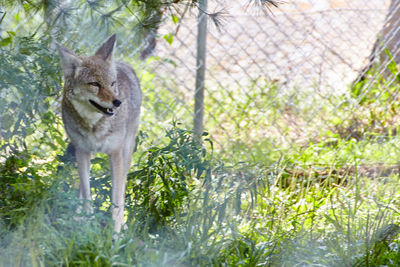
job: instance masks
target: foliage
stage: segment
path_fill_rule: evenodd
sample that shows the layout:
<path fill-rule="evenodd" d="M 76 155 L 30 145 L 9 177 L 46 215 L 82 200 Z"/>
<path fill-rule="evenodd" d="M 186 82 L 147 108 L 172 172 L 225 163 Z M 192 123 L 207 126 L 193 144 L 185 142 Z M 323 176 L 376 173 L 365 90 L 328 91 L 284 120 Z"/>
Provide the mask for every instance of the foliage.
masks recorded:
<path fill-rule="evenodd" d="M 193 133 L 175 126 L 171 130 L 167 131 L 166 136 L 168 140 L 166 146 L 149 148 L 139 161 L 140 168 L 129 175 L 128 193 L 127 196 L 129 200 L 128 205 L 134 207 L 134 212 L 130 212 L 130 218 L 149 223 L 148 227 L 152 232 L 158 227 L 168 222 L 176 220 L 176 218 L 182 210 L 183 203 L 187 201 L 191 185 L 195 180 L 200 181 L 209 178 L 211 167 L 209 156 L 200 141 L 193 137 Z"/>
<path fill-rule="evenodd" d="M 399 90 L 397 84 L 400 81 L 398 73 L 398 67 L 388 49 L 385 52 L 390 60 L 384 73 L 380 69 L 379 64 L 375 64 L 368 69 L 352 86 L 350 90 L 351 97 L 355 100 L 354 104 L 359 107 L 350 107 L 354 113 L 343 127 L 347 126 L 347 131 L 342 130 L 343 134 L 360 139 L 366 135 L 372 133 L 387 134 L 391 131 L 397 132 L 397 127 L 399 120 L 398 114 L 399 107 Z M 348 130 L 352 131 L 351 134 Z"/>
<path fill-rule="evenodd" d="M 202 265 L 207 265 L 215 262 L 219 251 L 226 251 L 225 245 L 232 246 L 231 240 L 220 240 L 225 235 L 230 236 L 226 224 L 232 229 L 236 228 L 240 221 L 232 220 L 230 214 L 241 212 L 241 195 L 253 189 L 251 176 L 246 176 L 246 181 L 240 181 L 244 177 L 243 171 L 230 170 L 212 160 L 212 155 L 208 153 L 198 140 L 193 138 L 191 132 L 173 126 L 167 133 L 168 145 L 150 148 L 138 163 L 138 170 L 130 174 L 131 181 L 128 186 L 127 203 L 128 221 L 129 229 L 120 240 L 121 244 L 113 245 L 112 238 L 112 229 L 108 217 L 97 208 L 93 218 L 89 222 L 79 220 L 79 214 L 75 213 L 79 203 L 72 195 L 73 180 L 65 178 L 68 166 L 54 159 L 49 166 L 59 166 L 48 171 L 46 165 L 34 165 L 30 162 L 22 163 L 22 155 L 8 160 L 2 170 L 5 175 L 9 169 L 13 173 L 13 177 L 2 182 L 6 190 L 15 185 L 21 186 L 26 173 L 39 173 L 43 175 L 30 177 L 27 187 L 31 190 L 22 189 L 6 199 L 16 203 L 13 207 L 10 202 L 3 204 L 13 212 L 2 211 L 2 223 L 8 231 L 16 227 L 13 236 L 9 237 L 6 231 L 0 233 L 3 238 L 4 251 L 12 250 L 16 243 L 20 244 L 19 248 L 10 252 L 9 256 L 2 254 L 6 264 L 24 264 L 34 262 L 49 266 L 63 264 L 111 265 L 121 261 L 129 264 L 141 262 L 157 262 L 164 260 L 145 247 L 165 250 L 166 255 L 172 250 L 173 255 L 171 260 Z M 225 254 L 220 260 L 232 261 L 230 254 Z M 28 167 L 25 172 L 15 172 L 15 168 Z M 16 161 L 19 165 L 10 169 L 11 160 Z M 108 193 L 107 191 L 96 191 L 96 195 Z M 34 243 L 41 243 L 40 249 L 35 247 Z M 23 254 L 24 249 L 31 251 L 28 255 Z M 139 235 L 143 240 L 131 239 Z M 52 178 L 44 176 L 45 170 Z M 229 183 L 225 185 L 224 179 L 230 179 Z M 98 235 L 102 235 L 102 242 L 98 240 Z M 42 182 L 53 180 L 43 186 Z M 32 240 L 28 244 L 21 240 Z M 140 245 L 144 241 L 148 245 Z M 22 192 L 26 194 L 19 198 Z"/>
<path fill-rule="evenodd" d="M 0 135 L 4 140 L 18 142 L 22 142 L 23 139 L 39 132 L 43 135 L 46 135 L 46 126 L 56 121 L 53 113 L 51 107 L 54 103 L 54 99 L 60 95 L 61 83 L 61 76 L 57 65 L 58 59 L 48 50 L 49 42 L 49 38 L 43 38 L 39 40 L 33 36 L 23 37 L 16 36 L 14 32 L 9 32 L 9 41 L 4 45 L 0 47 L 0 58 L 2 65 L 0 72 L 0 88 L 2 88 L 0 95 L 0 126 Z M 60 139 L 58 143 L 63 143 Z M 6 144 L 2 144 L 3 149 Z"/>
<path fill-rule="evenodd" d="M 55 100 L 60 94 L 60 83 L 61 79 L 55 56 L 48 50 L 49 38 L 43 38 L 39 40 L 33 36 L 23 37 L 18 36 L 13 32 L 9 32 L 7 42 L 2 42 L 0 49 L 0 59 L 2 63 L 0 70 L 0 86 L 1 90 L 0 97 L 0 144 L 1 148 L 0 161 L 1 184 L 0 195 L 0 216 L 6 225 L 14 226 L 23 221 L 32 210 L 37 200 L 44 197 L 49 186 L 48 173 L 55 173 L 57 165 L 50 160 L 44 162 L 39 160 L 45 154 L 49 155 L 48 148 L 56 150 L 65 145 L 60 120 L 53 109 Z"/>
<path fill-rule="evenodd" d="M 39 173 L 39 168 L 31 166 L 32 156 L 26 151 L 21 153 L 12 155 L 7 158 L 0 168 L 1 177 L 0 182 L 0 217 L 5 225 L 15 226 L 22 222 L 32 212 L 37 199 L 41 199 L 45 195 L 48 185 Z"/>
<path fill-rule="evenodd" d="M 282 161 L 271 166 L 242 164 L 229 166 L 219 161 L 193 138 L 191 132 L 175 126 L 166 132 L 168 143 L 148 149 L 142 156 L 135 171 L 131 173 L 127 196 L 128 228 L 118 240 L 113 240 L 112 227 L 109 214 L 105 214 L 98 207 L 91 218 L 82 220 L 75 211 L 80 204 L 73 189 L 73 180 L 68 178 L 69 167 L 56 159 L 44 164 L 34 164 L 28 153 L 16 155 L 6 161 L 1 170 L 3 176 L 2 187 L 11 194 L 4 195 L 9 202 L 2 202 L 0 240 L 2 265 L 86 265 L 99 266 L 120 264 L 137 265 L 166 265 L 205 266 L 216 265 L 239 266 L 291 266 L 295 264 L 319 264 L 325 266 L 343 266 L 357 263 L 380 264 L 396 263 L 398 240 L 394 237 L 375 244 L 376 238 L 385 226 L 396 221 L 396 211 L 400 194 L 396 187 L 397 175 L 371 180 L 356 173 L 336 173 L 347 182 L 343 184 L 319 183 L 305 173 L 290 174 L 291 163 Z M 280 180 L 283 176 L 290 180 L 290 185 L 282 188 Z M 95 195 L 102 195 L 103 203 L 108 191 L 99 190 Z M 105 183 L 100 186 L 109 188 L 109 184 Z M 372 251 L 367 258 L 365 251 Z M 9 191 L 14 186 L 16 191 Z M 101 202 L 93 203 L 102 206 Z"/>

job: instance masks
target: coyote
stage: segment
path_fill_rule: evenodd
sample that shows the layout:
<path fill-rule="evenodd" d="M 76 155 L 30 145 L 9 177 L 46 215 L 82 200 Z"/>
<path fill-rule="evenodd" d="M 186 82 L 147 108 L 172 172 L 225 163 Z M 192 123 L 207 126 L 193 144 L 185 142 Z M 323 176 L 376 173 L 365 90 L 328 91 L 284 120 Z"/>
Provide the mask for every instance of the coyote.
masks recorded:
<path fill-rule="evenodd" d="M 80 178 L 79 197 L 87 200 L 91 199 L 89 176 L 90 172 L 90 160 L 92 152 L 102 152 L 108 155 L 111 167 L 112 189 L 112 216 L 114 223 L 114 231 L 119 234 L 124 218 L 125 190 L 127 176 L 130 166 L 139 124 L 139 119 L 142 96 L 139 81 L 134 71 L 128 64 L 113 60 L 113 52 L 116 39 L 115 33 L 101 45 L 93 56 L 83 57 L 77 55 L 69 49 L 57 45 L 64 77 L 64 85 L 62 103 L 62 117 L 65 129 L 75 150 L 75 154 Z M 85 204 L 85 211 L 90 212 L 91 206 Z"/>

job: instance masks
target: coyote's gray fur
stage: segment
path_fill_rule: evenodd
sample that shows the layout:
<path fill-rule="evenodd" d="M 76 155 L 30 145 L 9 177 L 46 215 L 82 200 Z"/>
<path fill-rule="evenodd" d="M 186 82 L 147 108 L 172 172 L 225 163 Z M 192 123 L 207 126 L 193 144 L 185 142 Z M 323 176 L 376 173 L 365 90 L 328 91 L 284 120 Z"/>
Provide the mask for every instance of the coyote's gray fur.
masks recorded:
<path fill-rule="evenodd" d="M 107 154 L 110 160 L 112 183 L 112 217 L 114 221 L 114 231 L 119 233 L 124 220 L 125 188 L 127 176 L 130 166 L 138 128 L 142 95 L 138 79 L 134 71 L 128 64 L 113 60 L 113 53 L 116 37 L 114 33 L 108 40 L 104 42 L 93 56 L 85 57 L 78 56 L 72 51 L 58 45 L 64 77 L 64 86 L 62 104 L 62 117 L 67 134 L 74 146 L 80 179 L 79 197 L 85 199 L 91 199 L 89 176 L 90 170 L 90 160 L 92 152 L 102 152 Z M 90 204 L 85 209 L 90 211 Z"/>

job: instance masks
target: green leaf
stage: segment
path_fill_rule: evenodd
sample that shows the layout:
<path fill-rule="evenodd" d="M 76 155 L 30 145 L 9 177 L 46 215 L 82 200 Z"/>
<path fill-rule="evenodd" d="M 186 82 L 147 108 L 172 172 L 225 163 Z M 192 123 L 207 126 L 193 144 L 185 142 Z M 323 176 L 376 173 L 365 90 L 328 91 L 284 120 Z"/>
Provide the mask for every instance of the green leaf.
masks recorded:
<path fill-rule="evenodd" d="M 2 38 L 4 39 L 0 40 L 0 47 L 3 47 L 8 45 L 12 42 L 12 38 L 10 37 L 6 37 L 8 38 Z"/>
<path fill-rule="evenodd" d="M 385 49 L 385 52 L 390 60 L 389 65 L 388 63 L 387 67 L 392 74 L 396 75 L 398 72 L 397 65 L 395 61 L 394 62 L 393 57 L 391 53 L 388 49 Z"/>
<path fill-rule="evenodd" d="M 177 24 L 179 21 L 178 15 L 177 17 L 174 13 L 173 15 L 172 13 L 171 18 L 174 24 Z"/>
<path fill-rule="evenodd" d="M 173 39 L 174 38 L 173 34 L 167 34 L 163 36 L 164 39 L 171 45 L 172 45 Z"/>

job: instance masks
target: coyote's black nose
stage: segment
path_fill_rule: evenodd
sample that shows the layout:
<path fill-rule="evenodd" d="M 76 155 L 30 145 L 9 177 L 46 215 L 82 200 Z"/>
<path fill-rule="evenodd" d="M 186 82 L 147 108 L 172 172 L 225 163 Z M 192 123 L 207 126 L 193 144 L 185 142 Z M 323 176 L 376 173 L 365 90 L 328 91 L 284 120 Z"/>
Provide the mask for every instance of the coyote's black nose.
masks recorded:
<path fill-rule="evenodd" d="M 122 102 L 120 100 L 116 99 L 114 100 L 112 101 L 114 102 L 112 102 L 115 107 L 119 107 L 120 106 Z"/>

